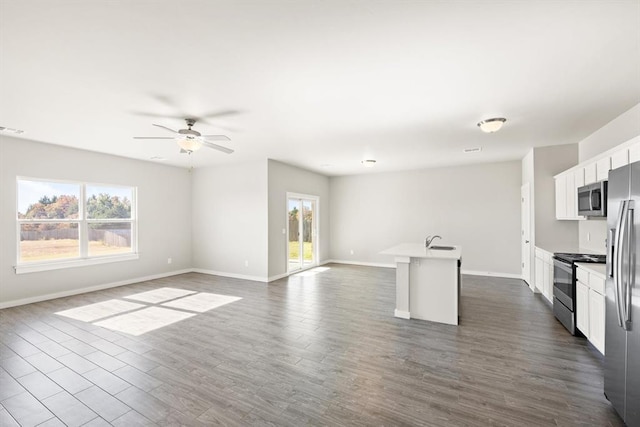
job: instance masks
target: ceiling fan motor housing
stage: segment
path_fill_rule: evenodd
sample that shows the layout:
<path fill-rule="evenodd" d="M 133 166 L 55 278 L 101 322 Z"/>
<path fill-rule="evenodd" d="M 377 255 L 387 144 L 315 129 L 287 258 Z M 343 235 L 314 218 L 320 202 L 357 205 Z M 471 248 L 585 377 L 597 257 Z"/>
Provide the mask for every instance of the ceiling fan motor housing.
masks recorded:
<path fill-rule="evenodd" d="M 188 129 L 180 129 L 178 132 L 179 134 L 188 136 L 187 137 L 187 138 L 192 137 L 200 137 L 201 133 L 191 129 L 194 124 L 195 126 L 196 120 L 192 118 L 188 118 L 186 119 L 185 119 Z"/>

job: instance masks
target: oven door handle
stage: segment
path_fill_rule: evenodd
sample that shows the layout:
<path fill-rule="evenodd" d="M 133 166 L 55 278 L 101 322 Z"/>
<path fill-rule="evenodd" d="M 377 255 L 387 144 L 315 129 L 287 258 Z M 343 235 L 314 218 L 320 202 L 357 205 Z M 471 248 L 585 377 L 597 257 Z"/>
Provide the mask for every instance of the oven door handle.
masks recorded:
<path fill-rule="evenodd" d="M 627 200 L 620 201 L 620 207 L 616 223 L 616 228 L 613 259 L 613 276 L 614 292 L 616 307 L 617 318 L 619 326 L 623 328 L 622 320 L 620 290 L 622 271 L 622 263 L 623 255 L 622 253 L 624 236 L 625 232 L 624 226 L 624 222 L 627 206 Z"/>

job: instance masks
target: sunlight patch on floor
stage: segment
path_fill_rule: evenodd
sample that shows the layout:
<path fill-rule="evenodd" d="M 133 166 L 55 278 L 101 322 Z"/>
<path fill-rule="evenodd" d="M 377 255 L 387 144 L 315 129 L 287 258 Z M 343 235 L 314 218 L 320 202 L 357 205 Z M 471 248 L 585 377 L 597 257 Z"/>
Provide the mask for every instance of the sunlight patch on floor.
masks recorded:
<path fill-rule="evenodd" d="M 307 270 L 303 271 L 293 275 L 296 276 L 303 277 L 314 276 L 325 271 L 330 270 L 330 267 L 317 267 Z"/>
<path fill-rule="evenodd" d="M 55 314 L 86 322 L 93 322 L 100 319 L 94 325 L 136 336 L 143 334 L 231 303 L 243 299 L 239 297 L 165 287 L 124 297 L 123 298 L 132 299 L 143 302 L 144 304 L 115 299 L 65 310 Z"/>
<path fill-rule="evenodd" d="M 83 306 L 59 312 L 55 314 L 86 322 L 90 322 L 117 314 L 146 307 L 145 305 L 114 299 L 106 301 Z"/>
<path fill-rule="evenodd" d="M 196 293 L 195 291 L 181 289 L 175 288 L 165 287 L 149 291 L 140 293 L 124 297 L 125 298 L 154 304 L 163 302 L 188 295 Z"/>
<path fill-rule="evenodd" d="M 95 323 L 95 325 L 136 336 L 158 329 L 185 319 L 195 316 L 195 313 L 190 313 L 158 307 L 150 307 L 144 309 L 114 317 Z"/>
<path fill-rule="evenodd" d="M 238 297 L 208 293 L 197 293 L 199 294 L 192 295 L 162 304 L 162 306 L 175 308 L 202 313 L 215 308 L 243 299 Z"/>

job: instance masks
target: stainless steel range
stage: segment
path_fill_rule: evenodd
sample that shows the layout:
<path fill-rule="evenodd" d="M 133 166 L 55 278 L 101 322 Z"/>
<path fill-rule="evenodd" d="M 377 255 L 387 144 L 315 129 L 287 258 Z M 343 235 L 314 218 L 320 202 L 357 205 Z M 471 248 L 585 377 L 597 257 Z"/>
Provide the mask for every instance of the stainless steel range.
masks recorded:
<path fill-rule="evenodd" d="M 575 263 L 581 262 L 586 263 L 606 263 L 606 255 L 599 255 L 568 253 L 554 253 L 553 259 L 554 267 L 553 293 L 554 297 L 553 302 L 553 309 L 555 317 L 559 320 L 572 335 L 580 334 L 576 327 L 576 267 Z"/>

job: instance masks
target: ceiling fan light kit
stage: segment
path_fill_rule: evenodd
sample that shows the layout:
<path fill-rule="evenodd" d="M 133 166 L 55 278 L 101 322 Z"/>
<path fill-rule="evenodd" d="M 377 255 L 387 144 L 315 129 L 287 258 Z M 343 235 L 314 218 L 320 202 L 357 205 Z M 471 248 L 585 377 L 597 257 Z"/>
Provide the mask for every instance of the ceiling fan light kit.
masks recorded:
<path fill-rule="evenodd" d="M 488 133 L 492 133 L 496 132 L 501 129 L 503 125 L 506 121 L 506 118 L 491 118 L 484 120 L 480 121 L 477 125 L 483 132 Z"/>
<path fill-rule="evenodd" d="M 179 139 L 177 141 L 178 146 L 183 150 L 189 153 L 197 151 L 202 147 L 203 143 L 201 140 L 196 137 L 187 136 L 187 137 Z"/>

